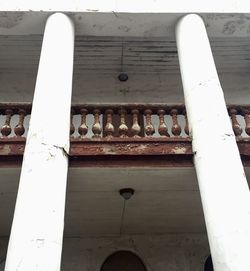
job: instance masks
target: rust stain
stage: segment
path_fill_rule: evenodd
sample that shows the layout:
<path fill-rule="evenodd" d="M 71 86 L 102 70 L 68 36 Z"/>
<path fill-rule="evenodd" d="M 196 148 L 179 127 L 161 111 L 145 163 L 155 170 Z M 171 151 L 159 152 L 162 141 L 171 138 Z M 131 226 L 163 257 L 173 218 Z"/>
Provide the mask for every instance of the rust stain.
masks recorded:
<path fill-rule="evenodd" d="M 177 141 L 163 141 L 151 138 L 150 140 L 136 140 L 128 142 L 106 140 L 104 141 L 86 141 L 76 142 L 78 141 L 71 142 L 71 148 L 70 155 L 73 156 L 103 155 L 128 155 L 133 156 L 140 155 L 144 156 L 149 155 L 173 155 L 192 154 L 192 150 L 191 141 L 187 140 L 186 142 L 181 143 Z"/>
<path fill-rule="evenodd" d="M 193 166 L 192 158 L 194 157 L 190 140 L 182 141 L 181 143 L 177 141 L 152 141 L 152 139 L 144 143 L 133 141 L 128 142 L 116 141 L 106 141 L 102 140 L 96 141 L 87 141 L 75 139 L 71 141 L 71 145 L 69 158 L 70 166 L 84 166 L 103 167 L 107 166 L 111 167 L 124 166 L 128 167 L 133 166 L 150 166 L 154 167 L 169 166 L 189 166 L 187 167 Z M 19 138 L 12 139 L 0 138 L 0 167 L 21 165 L 25 144 L 24 138 Z M 237 141 L 238 146 L 244 166 L 250 166 L 250 139 L 246 139 L 238 138 Z"/>

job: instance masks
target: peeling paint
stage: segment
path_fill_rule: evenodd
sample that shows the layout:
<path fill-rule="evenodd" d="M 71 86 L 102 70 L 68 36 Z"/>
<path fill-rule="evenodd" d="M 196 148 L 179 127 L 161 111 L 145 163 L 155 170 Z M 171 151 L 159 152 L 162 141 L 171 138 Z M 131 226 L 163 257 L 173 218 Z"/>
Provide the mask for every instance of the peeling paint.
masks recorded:
<path fill-rule="evenodd" d="M 130 31 L 130 27 L 129 27 L 125 25 L 122 25 L 118 27 L 118 29 L 124 31 L 125 32 L 129 32 Z"/>
<path fill-rule="evenodd" d="M 246 27 L 245 22 L 244 20 L 238 20 L 234 21 L 228 21 L 228 22 L 224 24 L 222 32 L 227 35 L 233 35 L 236 31 L 240 31 Z"/>
<path fill-rule="evenodd" d="M 44 246 L 45 240 L 43 239 L 36 239 L 36 244 L 38 248 L 40 248 Z"/>
<path fill-rule="evenodd" d="M 175 147 L 173 150 L 174 153 L 177 154 L 186 154 L 186 148 L 184 147 Z"/>
<path fill-rule="evenodd" d="M 4 145 L 0 147 L 1 155 L 9 155 L 11 151 L 10 145 Z"/>
<path fill-rule="evenodd" d="M 0 27 L 3 28 L 12 28 L 19 24 L 22 21 L 24 13 L 22 12 L 11 12 L 13 13 L 7 12 L 4 12 L 0 13 Z"/>
<path fill-rule="evenodd" d="M 48 147 L 50 154 L 53 157 L 55 157 L 56 153 L 55 155 L 55 152 L 53 152 L 53 149 L 58 149 L 62 151 L 65 156 L 68 156 L 69 152 L 68 149 L 70 149 L 66 146 L 64 147 L 56 145 L 52 145 L 42 142 L 41 144 L 44 146 Z"/>
<path fill-rule="evenodd" d="M 98 9 L 86 9 L 86 11 L 93 12 L 98 12 L 100 10 Z"/>

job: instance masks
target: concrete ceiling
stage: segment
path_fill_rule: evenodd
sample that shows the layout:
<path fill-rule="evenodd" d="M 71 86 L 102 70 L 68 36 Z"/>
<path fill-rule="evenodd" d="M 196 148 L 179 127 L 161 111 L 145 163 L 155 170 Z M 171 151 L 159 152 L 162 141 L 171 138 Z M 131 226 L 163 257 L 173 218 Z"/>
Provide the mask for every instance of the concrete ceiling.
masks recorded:
<path fill-rule="evenodd" d="M 160 75 L 173 74 L 180 74 L 178 57 L 175 39 L 170 39 L 166 37 L 157 38 L 123 37 L 102 37 L 76 36 L 75 43 L 74 75 L 95 74 L 97 78 L 100 75 L 117 73 L 122 71 L 139 74 L 156 74 Z M 18 35 L 12 36 L 0 35 L 0 71 L 3 73 L 27 73 L 32 74 L 37 72 L 42 42 L 42 35 Z M 238 38 L 211 38 L 210 41 L 217 68 L 220 73 L 248 72 L 250 65 L 250 37 Z"/>
<path fill-rule="evenodd" d="M 129 102 L 156 102 L 179 103 L 184 101 L 176 45 L 174 39 L 158 38 L 104 37 L 89 37 L 77 36 L 75 44 L 75 55 L 72 103 Z M 28 36 L 0 36 L 0 80 L 1 102 L 31 102 L 33 97 L 42 39 L 42 37 L 34 35 Z M 250 104 L 250 93 L 249 89 L 250 81 L 250 38 L 212 38 L 211 43 L 222 86 L 224 90 L 227 103 Z M 120 82 L 117 77 L 122 71 L 128 73 L 129 79 L 125 82 Z"/>
<path fill-rule="evenodd" d="M 65 236 L 101 236 L 127 234 L 150 234 L 161 233 L 205 232 L 204 222 L 199 193 L 195 173 L 193 168 L 132 168 L 128 169 L 116 168 L 69 168 L 65 223 Z M 0 206 L 0 236 L 5 236 L 9 234 L 13 214 L 16 195 L 20 171 L 18 168 L 0 168 Z M 124 200 L 119 194 L 119 190 L 126 187 L 131 187 L 136 190 L 134 196 L 124 204 Z M 248 180 L 250 180 L 250 168 L 245 168 Z"/>

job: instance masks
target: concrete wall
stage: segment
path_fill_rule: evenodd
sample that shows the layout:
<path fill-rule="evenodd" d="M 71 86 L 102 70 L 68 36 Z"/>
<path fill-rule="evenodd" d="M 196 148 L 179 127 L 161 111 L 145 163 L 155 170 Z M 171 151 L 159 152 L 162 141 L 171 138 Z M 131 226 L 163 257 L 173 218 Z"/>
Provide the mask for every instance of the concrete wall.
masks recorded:
<path fill-rule="evenodd" d="M 98 271 L 107 257 L 118 250 L 128 250 L 133 252 L 141 258 L 145 265 L 148 271 L 202 271 L 205 260 L 209 253 L 207 238 L 205 234 L 170 234 L 166 235 L 141 235 L 133 236 L 111 237 L 66 238 L 65 238 L 64 242 L 62 266 L 61 271 Z M 0 241 L 0 259 L 4 258 L 5 252 L 7 245 L 7 239 L 2 238 Z M 4 262 L 0 266 L 0 271 L 4 271 Z"/>

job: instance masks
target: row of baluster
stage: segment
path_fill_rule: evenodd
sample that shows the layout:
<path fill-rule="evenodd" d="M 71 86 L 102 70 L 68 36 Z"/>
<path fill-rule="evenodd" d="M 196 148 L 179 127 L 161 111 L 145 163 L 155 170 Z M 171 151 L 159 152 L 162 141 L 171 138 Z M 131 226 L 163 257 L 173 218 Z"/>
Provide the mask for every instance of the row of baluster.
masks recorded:
<path fill-rule="evenodd" d="M 11 109 L 6 109 L 5 112 L 5 122 L 4 124 L 1 128 L 1 132 L 2 136 L 7 137 L 12 133 L 12 128 L 10 124 L 11 120 L 11 118 L 13 115 L 14 111 Z M 26 114 L 26 110 L 22 109 L 21 108 L 18 112 L 19 118 L 18 123 L 14 128 L 14 132 L 16 136 L 21 137 L 25 133 L 24 120 L 27 113 Z"/>
<path fill-rule="evenodd" d="M 144 110 L 145 122 L 144 126 L 143 126 L 146 136 L 153 136 L 155 132 L 156 132 L 152 122 L 152 117 L 153 111 L 149 109 Z M 180 136 L 182 132 L 182 129 L 178 121 L 178 115 L 181 115 L 177 109 L 173 108 L 170 112 L 170 115 L 172 119 L 172 123 L 171 132 L 173 136 Z M 164 117 L 166 114 L 166 110 L 161 109 L 156 112 L 159 118 L 158 132 L 160 136 L 164 136 L 171 137 L 168 131 L 168 127 L 165 121 Z M 133 137 L 139 137 L 142 127 L 140 127 L 138 119 L 139 119 L 140 110 L 134 109 L 131 112 L 132 118 L 132 122 L 131 133 Z M 119 137 L 127 137 L 129 128 L 126 124 L 126 115 L 127 111 L 123 109 L 118 111 L 120 118 L 120 124 L 118 128 Z M 108 108 L 105 112 L 107 117 L 107 121 L 104 128 L 104 132 L 107 137 L 113 137 L 114 135 L 115 128 L 112 122 L 113 110 Z M 236 136 L 241 136 L 243 130 L 237 119 L 238 112 L 235 108 L 229 109 L 229 114 L 231 118 L 233 130 Z M 100 117 L 101 111 L 97 109 L 93 111 L 94 117 L 94 123 L 92 129 L 93 137 L 100 137 L 102 132 L 102 128 L 100 122 Z M 80 110 L 81 116 L 81 124 L 78 129 L 78 133 L 79 133 L 81 137 L 85 137 L 88 132 L 88 128 L 86 124 L 86 117 L 88 113 L 87 109 Z M 245 122 L 245 131 L 248 136 L 250 136 L 250 115 L 248 110 L 242 111 Z M 187 136 L 189 135 L 189 129 L 187 116 L 185 110 L 183 110 L 182 114 L 185 118 L 185 122 L 184 131 Z M 72 136 L 75 131 L 75 128 L 71 120 L 71 128 L 70 130 Z"/>
<path fill-rule="evenodd" d="M 136 109 L 131 110 L 132 120 L 132 125 L 130 131 L 132 137 L 140 137 L 143 128 L 146 136 L 151 136 L 155 133 L 155 129 L 152 122 L 152 113 L 153 113 L 151 109 L 146 109 L 144 112 L 145 120 L 145 124 L 141 128 L 139 121 L 140 111 Z M 112 109 L 108 109 L 105 111 L 106 119 L 106 123 L 103 130 L 101 126 L 100 119 L 101 112 L 98 108 L 93 111 L 94 118 L 94 122 L 92 127 L 93 137 L 101 137 L 103 131 L 106 137 L 114 137 L 115 129 L 113 122 L 113 116 L 114 112 Z M 120 122 L 118 128 L 119 137 L 123 138 L 128 136 L 129 132 L 129 128 L 126 122 L 126 118 L 127 112 L 124 108 L 118 111 Z M 159 121 L 158 132 L 160 136 L 165 136 L 170 137 L 167 125 L 164 119 L 166 112 L 165 110 L 158 110 L 157 115 L 158 113 Z M 171 131 L 174 136 L 180 136 L 182 129 L 178 122 L 178 109 L 172 109 L 170 113 L 172 117 L 172 124 Z M 89 128 L 86 123 L 86 117 L 88 113 L 88 109 L 80 109 L 81 119 L 81 123 L 78 129 L 78 133 L 79 133 L 81 137 L 86 137 Z M 75 128 L 73 124 L 73 113 L 71 116 L 71 121 L 70 134 L 73 135 L 75 131 Z M 186 123 L 184 130 L 187 135 L 189 134 L 188 127 L 188 122 L 185 114 Z"/>
<path fill-rule="evenodd" d="M 130 129 L 126 122 L 126 116 L 129 110 L 121 109 L 117 112 L 119 116 L 118 136 L 122 138 L 130 136 L 135 137 L 145 136 L 144 134 L 149 137 L 153 136 L 155 134 L 156 130 L 152 122 L 152 116 L 153 112 L 151 109 L 147 109 L 142 112 L 145 117 L 145 123 L 142 125 L 139 124 L 140 111 L 136 109 L 129 111 L 132 117 L 132 124 Z M 91 112 L 84 108 L 79 111 L 81 118 L 81 123 L 77 130 L 81 138 L 86 137 L 89 130 L 86 120 L 88 114 L 92 113 L 94 117 L 92 128 L 91 128 L 94 138 L 101 137 L 102 133 L 107 137 L 113 137 L 115 133 L 115 128 L 113 121 L 114 109 L 106 109 L 104 113 L 106 117 L 106 122 L 103 128 L 102 128 L 100 119 L 102 111 L 98 109 L 91 110 Z M 161 109 L 156 112 L 158 116 L 159 120 L 157 129 L 160 136 L 170 137 L 169 130 L 164 117 L 166 113 L 165 109 Z M 178 121 L 178 115 L 180 115 L 179 110 L 174 108 L 169 111 L 169 113 L 172 119 L 171 132 L 173 136 L 180 136 L 182 132 L 182 129 Z M 12 130 L 10 123 L 13 115 L 13 109 L 6 109 L 4 113 L 5 117 L 4 125 L 1 128 L 1 132 L 2 136 L 7 137 L 11 134 Z M 14 134 L 19 137 L 23 136 L 25 132 L 24 121 L 27 112 L 23 109 L 18 110 L 19 119 L 17 124 L 14 128 Z M 231 118 L 233 130 L 236 136 L 241 136 L 243 130 L 237 119 L 238 111 L 233 108 L 229 109 L 229 114 Z M 244 110 L 242 114 L 245 121 L 245 133 L 250 136 L 250 115 L 248 110 Z M 185 122 L 184 131 L 187 136 L 189 135 L 188 121 L 184 110 L 180 113 L 185 116 Z M 73 123 L 74 112 L 71 116 L 70 135 L 73 135 L 76 129 Z M 142 135 L 142 128 L 145 132 Z"/>

